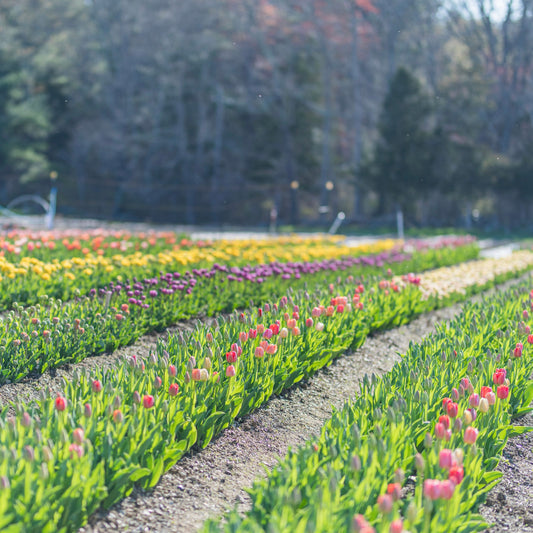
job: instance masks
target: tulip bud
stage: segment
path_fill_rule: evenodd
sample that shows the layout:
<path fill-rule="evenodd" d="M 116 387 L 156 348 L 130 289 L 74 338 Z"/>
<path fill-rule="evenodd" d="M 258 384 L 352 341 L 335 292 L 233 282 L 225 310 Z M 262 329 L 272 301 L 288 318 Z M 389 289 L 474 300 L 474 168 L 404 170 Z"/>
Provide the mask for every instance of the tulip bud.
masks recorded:
<path fill-rule="evenodd" d="M 386 514 L 391 512 L 393 508 L 393 499 L 390 495 L 386 494 L 383 494 L 378 496 L 377 501 L 380 512 Z"/>
<path fill-rule="evenodd" d="M 0 489 L 4 489 L 3 490 L 10 488 L 10 483 L 8 478 L 6 477 L 8 476 L 1 476 L 0 479 Z"/>
<path fill-rule="evenodd" d="M 463 464 L 464 456 L 464 452 L 462 448 L 458 448 L 454 450 L 454 457 L 458 466 L 462 466 Z"/>
<path fill-rule="evenodd" d="M 23 427 L 30 427 L 32 422 L 32 420 L 29 414 L 30 413 L 25 412 L 22 414 L 21 423 Z"/>
<path fill-rule="evenodd" d="M 29 462 L 33 462 L 35 458 L 35 453 L 33 447 L 29 445 L 25 445 L 23 449 L 23 455 L 25 459 Z"/>
<path fill-rule="evenodd" d="M 418 510 L 416 505 L 413 500 L 408 506 L 406 512 L 406 517 L 408 521 L 412 524 L 416 522 L 418 515 Z"/>
<path fill-rule="evenodd" d="M 42 449 L 42 456 L 44 461 L 51 461 L 53 458 L 53 454 L 49 446 L 45 445 Z"/>
<path fill-rule="evenodd" d="M 90 418 L 92 414 L 92 408 L 90 404 L 88 403 L 87 402 L 84 406 L 84 415 L 86 418 Z"/>
<path fill-rule="evenodd" d="M 81 428 L 76 428 L 73 433 L 73 440 L 78 444 L 83 444 L 84 440 L 84 430 Z"/>
<path fill-rule="evenodd" d="M 177 373 L 177 370 L 176 366 L 172 365 L 169 365 L 169 375 L 173 377 L 176 377 Z"/>
<path fill-rule="evenodd" d="M 427 432 L 424 438 L 424 446 L 427 450 L 428 449 L 432 447 L 433 439 L 431 434 Z"/>
<path fill-rule="evenodd" d="M 114 397 L 113 403 L 113 407 L 116 409 L 118 409 L 121 405 L 121 399 L 118 395 Z"/>
<path fill-rule="evenodd" d="M 40 466 L 40 477 L 45 480 L 49 478 L 49 471 L 48 466 L 47 464 L 43 462 Z"/>
<path fill-rule="evenodd" d="M 190 382 L 191 380 L 191 376 L 189 372 L 186 372 L 184 377 L 184 381 L 186 384 Z"/>
<path fill-rule="evenodd" d="M 484 413 L 488 412 L 489 410 L 489 403 L 487 399 L 488 398 L 483 398 L 480 400 L 479 409 L 480 411 Z"/>
<path fill-rule="evenodd" d="M 141 402 L 141 397 L 139 392 L 138 391 L 134 391 L 133 396 L 133 400 L 134 404 L 140 404 Z"/>
<path fill-rule="evenodd" d="M 419 453 L 418 452 L 415 456 L 415 467 L 418 473 L 420 474 L 424 473 L 425 463 L 423 456 Z"/>
<path fill-rule="evenodd" d="M 455 419 L 453 427 L 453 432 L 456 433 L 460 432 L 462 429 L 462 422 L 460 418 L 456 418 L 458 419 Z"/>
<path fill-rule="evenodd" d="M 360 471 L 362 466 L 360 457 L 357 455 L 353 455 L 351 459 L 351 466 L 352 470 L 356 471 Z"/>

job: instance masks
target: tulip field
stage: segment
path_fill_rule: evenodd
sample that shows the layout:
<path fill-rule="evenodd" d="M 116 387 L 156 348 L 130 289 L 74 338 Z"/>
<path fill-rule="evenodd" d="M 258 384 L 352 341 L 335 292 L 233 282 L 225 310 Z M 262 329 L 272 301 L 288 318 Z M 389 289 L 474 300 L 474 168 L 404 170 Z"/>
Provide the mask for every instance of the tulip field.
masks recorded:
<path fill-rule="evenodd" d="M 339 238 L 290 237 L 250 242 L 195 242 L 173 233 L 70 232 L 13 232 L 0 239 L 0 386 L 39 388 L 38 400 L 16 396 L 2 407 L 0 426 L 0 531 L 77 531 L 98 511 L 124 500 L 135 488 L 152 489 L 168 469 L 193 449 L 200 450 L 235 422 L 366 342 L 367 336 L 408 323 L 423 313 L 456 302 L 533 270 L 533 252 L 524 249 L 502 259 L 480 259 L 478 246 L 472 238 L 445 239 L 429 243 L 385 240 L 351 249 Z M 452 532 L 483 531 L 486 527 L 476 508 L 501 476 L 495 469 L 508 439 L 524 430 L 510 421 L 528 412 L 533 398 L 533 339 L 530 316 L 533 311 L 533 288 L 528 280 L 476 303 L 467 303 L 461 314 L 418 344 L 414 344 L 389 373 L 364 377 L 354 398 L 329 418 L 319 435 L 286 456 L 250 489 L 251 507 L 244 515 L 236 511 L 199 525 L 204 531 L 253 532 Z M 78 362 L 136 343 L 141 336 L 161 332 L 182 319 L 198 318 L 194 329 L 160 339 L 149 357 L 127 356 L 110 368 L 78 369 Z M 39 387 L 40 376 L 68 364 L 75 371 L 58 392 Z"/>

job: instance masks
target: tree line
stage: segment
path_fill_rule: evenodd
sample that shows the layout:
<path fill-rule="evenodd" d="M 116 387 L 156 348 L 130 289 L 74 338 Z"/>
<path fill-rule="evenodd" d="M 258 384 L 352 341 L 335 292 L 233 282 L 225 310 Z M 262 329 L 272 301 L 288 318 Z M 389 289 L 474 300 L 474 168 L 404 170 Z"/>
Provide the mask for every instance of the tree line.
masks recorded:
<path fill-rule="evenodd" d="M 354 222 L 387 216 L 400 206 L 412 223 L 436 225 L 470 223 L 473 212 L 495 225 L 521 225 L 531 222 L 531 175 L 533 171 L 533 0 L 506 0 L 499 9 L 489 0 L 95 0 L 0 0 L 0 204 L 5 205 L 16 195 L 31 191 L 47 194 L 51 172 L 58 172 L 59 211 L 108 218 L 134 218 L 181 223 L 267 223 L 274 208 L 281 222 L 292 223 L 328 219 L 340 209 Z"/>

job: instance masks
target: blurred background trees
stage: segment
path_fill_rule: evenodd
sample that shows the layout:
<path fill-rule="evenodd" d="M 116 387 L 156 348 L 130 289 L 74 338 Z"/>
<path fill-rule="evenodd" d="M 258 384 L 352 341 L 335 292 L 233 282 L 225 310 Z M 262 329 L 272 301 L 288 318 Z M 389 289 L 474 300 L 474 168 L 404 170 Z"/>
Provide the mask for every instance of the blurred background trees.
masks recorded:
<path fill-rule="evenodd" d="M 197 224 L 268 224 L 270 211 L 276 209 L 281 223 L 307 223 L 329 220 L 341 209 L 354 222 L 387 221 L 398 206 L 403 209 L 408 223 L 416 225 L 470 225 L 480 216 L 486 226 L 508 227 L 532 224 L 531 193 L 533 130 L 533 0 L 189 0 L 0 0 L 0 205 L 27 191 L 47 193 L 50 171 L 59 172 L 60 211 L 65 214 Z"/>

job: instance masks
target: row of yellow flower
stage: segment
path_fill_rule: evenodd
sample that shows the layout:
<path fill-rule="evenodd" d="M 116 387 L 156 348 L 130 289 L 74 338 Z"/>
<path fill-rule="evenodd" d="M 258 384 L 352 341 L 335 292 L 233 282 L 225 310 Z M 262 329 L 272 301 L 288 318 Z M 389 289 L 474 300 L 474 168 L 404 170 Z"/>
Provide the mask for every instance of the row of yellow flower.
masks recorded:
<path fill-rule="evenodd" d="M 232 241 L 217 241 L 210 246 L 185 250 L 171 249 L 154 254 L 139 252 L 128 254 L 117 254 L 109 257 L 93 254 L 61 260 L 54 259 L 48 263 L 33 257 L 23 257 L 16 263 L 9 261 L 6 257 L 0 256 L 0 282 L 4 277 L 10 279 L 33 274 L 47 281 L 54 275 L 62 275 L 69 279 L 75 279 L 76 275 L 90 276 L 95 272 L 112 272 L 116 270 L 150 266 L 155 269 L 172 268 L 192 268 L 215 263 L 215 262 L 235 265 L 254 264 L 271 262 L 308 261 L 335 258 L 348 255 L 357 255 L 383 252 L 400 245 L 400 241 L 388 239 L 352 247 L 345 246 L 340 244 L 342 237 L 319 238 L 284 237 L 276 239 Z"/>

